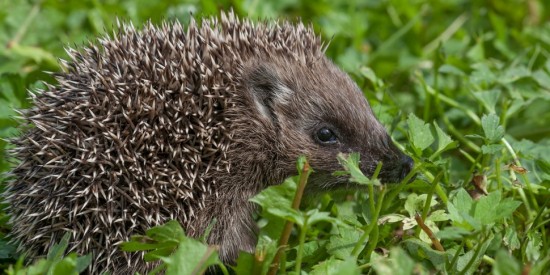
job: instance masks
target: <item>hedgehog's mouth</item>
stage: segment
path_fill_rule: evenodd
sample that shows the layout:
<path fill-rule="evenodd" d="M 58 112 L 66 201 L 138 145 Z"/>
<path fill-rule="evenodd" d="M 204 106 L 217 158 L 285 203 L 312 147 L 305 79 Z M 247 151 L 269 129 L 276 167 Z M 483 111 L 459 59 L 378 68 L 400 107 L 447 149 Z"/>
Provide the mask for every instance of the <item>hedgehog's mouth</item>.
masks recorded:
<path fill-rule="evenodd" d="M 333 172 L 323 171 L 316 170 L 315 172 L 310 175 L 306 189 L 308 191 L 313 192 L 338 190 L 339 189 L 359 190 L 366 189 L 368 185 L 362 184 L 358 184 L 351 181 L 349 176 L 337 176 L 333 175 Z M 383 167 L 378 176 L 378 178 L 382 184 L 393 184 L 400 183 L 409 176 L 414 166 L 414 161 L 409 157 L 403 154 L 401 157 L 400 161 L 393 165 L 389 166 Z M 371 178 L 376 168 L 374 166 L 362 172 L 368 177 Z M 416 178 L 416 174 L 409 177 L 408 183 L 411 183 Z"/>
<path fill-rule="evenodd" d="M 400 152 L 396 154 L 390 154 L 380 157 L 375 157 L 371 156 L 364 161 L 360 162 L 360 167 L 366 177 L 372 178 L 375 171 L 380 161 L 383 164 L 377 177 L 382 184 L 390 184 L 401 183 L 413 170 L 414 166 L 414 162 L 412 158 Z M 413 181 L 416 175 L 411 175 L 410 178 L 409 183 Z"/>
<path fill-rule="evenodd" d="M 382 183 L 386 184 L 399 183 L 403 181 L 413 170 L 414 166 L 414 162 L 412 158 L 406 155 L 402 154 L 399 160 L 391 166 L 386 168 L 382 167 L 382 170 L 378 178 L 379 178 Z M 415 179 L 416 175 L 412 175 L 408 182 L 410 183 Z"/>

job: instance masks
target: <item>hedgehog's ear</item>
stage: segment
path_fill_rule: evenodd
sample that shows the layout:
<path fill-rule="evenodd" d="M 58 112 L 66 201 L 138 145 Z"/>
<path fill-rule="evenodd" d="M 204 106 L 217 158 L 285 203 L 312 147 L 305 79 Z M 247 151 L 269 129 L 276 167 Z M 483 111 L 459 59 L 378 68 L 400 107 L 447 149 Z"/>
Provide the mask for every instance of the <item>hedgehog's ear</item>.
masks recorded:
<path fill-rule="evenodd" d="M 264 116 L 276 123 L 277 119 L 275 112 L 274 114 L 273 107 L 278 103 L 285 102 L 292 92 L 292 91 L 285 86 L 274 71 L 264 65 L 260 65 L 251 71 L 248 76 L 248 81 L 249 89 L 252 94 L 252 97 L 259 112 Z"/>

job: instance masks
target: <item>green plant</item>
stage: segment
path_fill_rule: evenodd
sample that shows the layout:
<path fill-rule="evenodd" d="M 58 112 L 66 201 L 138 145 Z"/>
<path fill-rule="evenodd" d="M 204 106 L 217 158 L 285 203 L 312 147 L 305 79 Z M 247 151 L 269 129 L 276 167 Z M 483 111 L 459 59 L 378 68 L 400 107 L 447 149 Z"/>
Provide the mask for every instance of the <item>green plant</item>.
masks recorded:
<path fill-rule="evenodd" d="M 47 258 L 38 260 L 28 266 L 23 267 L 23 257 L 20 258 L 14 266 L 10 266 L 5 272 L 9 275 L 19 275 L 48 274 L 46 275 L 55 274 L 78 274 L 84 271 L 89 264 L 91 263 L 92 255 L 78 256 L 74 253 L 65 254 L 66 249 L 67 249 L 70 237 L 70 233 L 66 233 L 63 237 L 60 243 L 53 246 L 48 253 Z"/>
<path fill-rule="evenodd" d="M 546 274 L 550 270 L 549 209 L 547 202 L 550 195 L 550 44 L 550 5 L 544 0 L 495 1 L 491 0 L 415 1 L 390 0 L 382 1 L 266 1 L 250 0 L 214 1 L 110 1 L 0 0 L 0 162 L 0 171 L 7 171 L 12 161 L 6 151 L 10 147 L 5 139 L 17 135 L 16 109 L 30 107 L 27 89 L 34 90 L 56 81 L 46 71 L 60 70 L 56 58 L 65 58 L 64 46 L 81 45 L 110 30 L 118 17 L 140 25 L 148 19 L 158 24 L 162 19 L 188 21 L 191 11 L 199 17 L 233 8 L 237 14 L 254 18 L 285 18 L 310 22 L 321 35 L 331 42 L 326 53 L 354 78 L 370 102 L 372 109 L 402 149 L 415 159 L 417 177 L 413 182 L 384 186 L 360 176 L 353 167 L 356 159 L 343 158 L 342 162 L 355 181 L 364 181 L 367 191 L 323 194 L 313 199 L 306 197 L 301 211 L 290 207 L 300 175 L 266 191 L 272 197 L 280 198 L 280 202 L 258 201 L 265 209 L 259 222 L 262 229 L 257 254 L 242 254 L 236 266 L 237 273 L 269 272 L 269 264 L 276 254 L 279 238 L 288 220 L 296 225 L 290 230 L 287 251 L 279 257 L 279 270 L 320 274 L 389 273 L 396 274 L 437 272 L 452 274 L 492 273 L 497 274 Z M 3 204 L 0 208 L 0 269 L 22 270 L 13 245 L 7 245 L 9 229 Z M 166 247 L 150 254 L 151 259 L 176 259 L 183 237 L 173 237 Z M 215 255 L 215 248 L 202 246 L 201 250 Z M 162 230 L 181 232 L 172 224 Z M 213 256 L 203 263 L 219 264 Z"/>

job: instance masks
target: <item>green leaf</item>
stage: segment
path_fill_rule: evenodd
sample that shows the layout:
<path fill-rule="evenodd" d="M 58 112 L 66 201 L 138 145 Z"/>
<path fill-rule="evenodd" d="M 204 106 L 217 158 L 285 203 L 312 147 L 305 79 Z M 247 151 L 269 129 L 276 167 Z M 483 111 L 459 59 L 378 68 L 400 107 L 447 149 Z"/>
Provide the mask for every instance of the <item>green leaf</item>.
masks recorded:
<path fill-rule="evenodd" d="M 459 227 L 455 227 L 449 226 L 451 227 L 446 227 L 435 233 L 436 237 L 440 239 L 441 240 L 446 240 L 444 239 L 451 240 L 460 240 L 464 239 L 464 237 L 469 235 L 470 231 Z"/>
<path fill-rule="evenodd" d="M 442 152 L 456 147 L 457 143 L 452 140 L 449 135 L 448 135 L 440 128 L 436 122 L 434 122 L 434 126 L 436 131 L 437 139 L 437 150 L 435 154 L 434 152 L 434 155 L 439 154 Z"/>
<path fill-rule="evenodd" d="M 78 274 L 86 269 L 91 262 L 92 256 L 88 255 L 80 257 L 75 253 L 71 253 L 65 256 L 64 253 L 68 245 L 71 235 L 68 231 L 62 238 L 59 243 L 51 247 L 49 251 L 46 259 L 40 259 L 36 261 L 31 265 L 25 268 L 22 267 L 22 261 L 17 263 L 15 267 L 15 271 L 13 272 L 8 271 L 8 274 L 26 275 L 45 274 L 49 275 L 74 274 Z M 21 261 L 24 258 L 20 258 Z"/>
<path fill-rule="evenodd" d="M 305 220 L 301 213 L 292 208 L 292 202 L 296 193 L 296 192 L 300 175 L 288 178 L 281 184 L 268 187 L 249 200 L 261 206 L 262 211 L 262 215 L 266 218 L 259 227 L 262 228 L 262 233 L 272 238 L 279 238 L 286 220 L 288 220 L 300 224 L 304 224 Z M 303 161 L 298 160 L 297 167 L 300 174 L 303 167 Z"/>
<path fill-rule="evenodd" d="M 503 250 L 499 250 L 495 259 L 495 264 L 493 267 L 493 275 L 512 275 L 521 274 L 521 267 L 519 262 L 511 255 L 507 251 Z"/>
<path fill-rule="evenodd" d="M 359 229 L 341 226 L 338 226 L 338 234 L 330 237 L 329 241 L 326 246 L 328 254 L 332 255 L 337 258 L 342 260 L 346 259 L 351 256 L 352 251 L 354 247 L 364 232 Z"/>
<path fill-rule="evenodd" d="M 327 255 L 325 247 L 327 242 L 329 242 L 327 240 L 323 240 L 313 239 L 314 240 L 305 242 L 302 251 L 303 258 L 303 262 L 308 262 L 312 263 L 313 262 L 317 263 L 321 260 L 326 259 Z M 297 246 L 294 249 L 297 253 L 300 248 L 301 247 Z"/>
<path fill-rule="evenodd" d="M 121 244 L 121 250 L 130 252 L 137 251 L 148 251 L 144 256 L 144 260 L 148 262 L 155 261 L 161 259 L 164 261 L 173 257 L 174 251 L 181 248 L 181 243 L 188 239 L 185 235 L 185 233 L 178 221 L 172 220 L 163 225 L 157 226 L 146 231 L 146 236 L 137 235 L 131 236 L 130 241 Z M 163 262 L 167 265 L 169 263 Z"/>
<path fill-rule="evenodd" d="M 230 274 L 266 274 L 270 266 L 277 251 L 278 245 L 278 240 L 269 238 L 266 234 L 260 234 L 257 245 L 255 254 L 245 253 L 247 252 L 240 251 L 237 260 L 236 266 L 231 266 L 234 272 L 230 272 Z"/>
<path fill-rule="evenodd" d="M 77 258 L 76 261 L 74 269 L 78 274 L 82 273 L 92 262 L 92 254 L 88 254 L 84 256 L 82 256 Z"/>
<path fill-rule="evenodd" d="M 278 239 L 272 239 L 265 235 L 260 235 L 257 246 L 256 251 L 256 255 L 260 255 L 264 259 L 262 267 L 262 274 L 266 274 L 268 270 L 271 265 L 272 261 L 276 254 L 278 250 Z M 280 237 L 280 233 L 277 237 L 278 238 Z M 248 273 L 241 273 L 244 274 Z M 238 273 L 236 274 L 242 274 Z"/>
<path fill-rule="evenodd" d="M 489 114 L 490 113 L 495 113 L 496 111 L 495 107 L 501 95 L 501 90 L 499 89 L 492 89 L 492 90 L 473 92 L 472 93 L 476 98 L 479 102 L 481 102 Z"/>
<path fill-rule="evenodd" d="M 452 65 L 448 64 L 445 64 L 441 66 L 438 71 L 441 73 L 445 73 L 458 76 L 464 76 L 466 75 L 463 71 L 456 67 Z"/>
<path fill-rule="evenodd" d="M 341 176 L 348 175 L 349 173 L 350 179 L 348 179 L 352 182 L 363 185 L 368 185 L 370 184 L 378 186 L 381 184 L 378 180 L 372 180 L 365 176 L 359 167 L 359 153 L 344 154 L 340 153 L 336 156 L 341 165 L 345 168 L 345 173 L 339 172 L 334 173 L 334 175 Z"/>
<path fill-rule="evenodd" d="M 412 193 L 407 196 L 407 198 L 404 207 L 407 212 L 409 215 L 409 217 L 414 217 L 417 212 L 422 212 L 425 202 L 427 198 L 427 194 L 423 194 L 419 195 Z M 432 199 L 429 206 L 433 206 L 437 204 L 437 201 Z"/>
<path fill-rule="evenodd" d="M 125 242 L 121 244 L 121 249 L 128 252 L 139 251 L 144 251 L 153 250 L 146 254 L 146 258 L 151 260 L 158 259 L 159 256 L 168 256 L 177 246 L 181 240 L 185 238 L 185 233 L 178 221 L 172 220 L 163 225 L 154 227 L 146 231 L 146 236 L 137 235 L 131 236 L 130 242 Z"/>
<path fill-rule="evenodd" d="M 308 274 L 315 275 L 332 275 L 351 274 L 349 275 L 357 274 L 361 274 L 360 270 L 357 265 L 356 261 L 352 258 L 348 258 L 344 261 L 333 258 L 329 258 L 329 259 L 318 264 L 314 266 L 312 271 Z"/>
<path fill-rule="evenodd" d="M 471 67 L 475 70 L 471 73 L 470 78 L 470 82 L 473 84 L 481 86 L 488 86 L 492 84 L 496 81 L 497 76 L 492 72 L 487 63 L 481 62 L 471 65 Z"/>
<path fill-rule="evenodd" d="M 546 72 L 543 70 L 538 70 L 533 73 L 533 77 L 537 83 L 541 86 L 547 88 L 545 89 L 550 89 L 550 74 Z"/>
<path fill-rule="evenodd" d="M 397 247 L 395 247 L 390 250 L 390 254 L 389 258 L 379 257 L 374 258 L 373 264 L 372 266 L 376 273 L 380 275 L 391 274 L 417 274 L 421 271 L 426 271 L 418 264 L 416 264 L 414 260 L 409 257 L 405 251 Z"/>
<path fill-rule="evenodd" d="M 262 211 L 283 219 L 292 221 L 296 223 L 303 224 L 304 220 L 301 213 L 292 208 L 292 202 L 297 186 L 298 176 L 296 176 L 285 180 L 281 185 L 271 186 L 261 192 L 249 200 L 262 206 Z"/>
<path fill-rule="evenodd" d="M 486 251 L 490 244 L 494 236 L 490 235 L 483 243 L 478 243 L 476 248 L 467 252 L 463 255 L 459 257 L 457 262 L 455 274 L 473 274 L 477 270 Z M 475 249 L 480 250 L 476 253 Z"/>
<path fill-rule="evenodd" d="M 527 245 L 525 251 L 528 261 L 533 262 L 535 262 L 540 261 L 542 256 L 545 255 L 541 250 L 542 247 L 543 249 L 544 243 L 539 232 L 533 231 L 529 231 L 527 235 L 528 239 Z"/>
<path fill-rule="evenodd" d="M 340 221 L 340 220 L 333 217 L 331 217 L 329 212 L 322 212 L 318 210 L 320 209 L 314 209 L 307 211 L 304 215 L 307 219 L 307 225 L 312 226 L 319 222 L 328 222 L 333 224 L 337 224 L 346 225 Z M 299 226 L 304 226 L 303 224 Z"/>
<path fill-rule="evenodd" d="M 483 45 L 483 40 L 480 38 L 479 38 L 476 44 L 472 47 L 470 49 L 467 53 L 467 57 L 476 62 L 480 61 L 484 61 L 485 57 L 485 53 Z"/>
<path fill-rule="evenodd" d="M 63 235 L 63 236 L 59 243 L 54 245 L 49 251 L 47 256 L 47 260 L 52 262 L 61 260 L 63 257 L 65 251 L 68 246 L 69 241 L 72 235 L 68 232 Z"/>
<path fill-rule="evenodd" d="M 71 253 L 61 260 L 53 265 L 49 274 L 78 274 L 75 269 L 76 265 L 76 254 L 72 253 Z"/>
<path fill-rule="evenodd" d="M 387 214 L 389 215 L 385 215 L 379 218 L 378 223 L 381 224 L 388 223 L 392 223 L 399 222 L 407 218 L 407 216 L 399 214 Z"/>
<path fill-rule="evenodd" d="M 32 60 L 36 63 L 40 63 L 42 62 L 46 63 L 50 66 L 55 67 L 59 67 L 57 60 L 53 54 L 42 48 L 22 45 L 16 44 L 10 49 L 16 54 L 23 58 L 27 58 Z"/>
<path fill-rule="evenodd" d="M 236 265 L 233 269 L 235 272 L 235 274 L 250 274 L 254 271 L 255 259 L 253 254 L 248 253 L 241 251 L 238 256 Z"/>
<path fill-rule="evenodd" d="M 474 202 L 470 195 L 469 195 L 465 189 L 461 188 L 462 189 L 459 189 L 455 196 L 452 200 L 452 204 L 455 206 L 458 211 L 464 213 L 468 213 L 468 215 L 473 208 L 473 204 Z"/>
<path fill-rule="evenodd" d="M 138 235 L 132 235 L 129 242 L 125 242 L 121 244 L 121 250 L 130 252 L 139 251 L 143 251 L 157 249 L 163 249 L 167 247 L 175 248 L 178 242 L 163 242 L 161 243 L 146 236 Z"/>
<path fill-rule="evenodd" d="M 15 256 L 16 246 L 10 243 L 3 239 L 0 239 L 0 259 L 9 259 Z M 2 224 L 1 221 L 0 224 Z"/>
<path fill-rule="evenodd" d="M 426 219 L 426 221 L 431 221 L 436 222 L 449 220 L 449 217 L 445 210 L 436 210 L 432 212 L 431 212 Z"/>
<path fill-rule="evenodd" d="M 513 213 L 522 203 L 519 201 L 515 201 L 511 198 L 507 198 L 503 200 L 496 206 L 495 213 L 496 211 L 494 218 L 493 218 L 495 221 L 503 218 L 510 217 L 511 217 Z"/>
<path fill-rule="evenodd" d="M 185 233 L 179 222 L 175 220 L 171 220 L 161 226 L 157 226 L 147 230 L 146 235 L 156 241 L 161 242 L 177 242 L 182 239 L 185 235 Z"/>
<path fill-rule="evenodd" d="M 518 249 L 521 245 L 521 244 L 518 237 L 517 231 L 513 228 L 509 227 L 510 228 L 506 228 L 505 234 L 503 238 L 503 242 L 510 250 L 514 250 Z"/>
<path fill-rule="evenodd" d="M 49 271 L 49 267 L 51 266 L 51 263 L 45 259 L 40 259 L 32 264 L 32 265 L 26 268 L 26 273 L 24 269 L 22 273 L 20 273 L 21 275 L 32 274 L 40 275 L 45 274 Z"/>
<path fill-rule="evenodd" d="M 482 224 L 473 217 L 474 202 L 470 195 L 462 188 L 458 190 L 455 196 L 447 206 L 448 212 L 449 213 L 448 217 L 453 221 L 453 225 L 457 227 L 461 227 L 471 231 L 473 229 L 478 230 L 481 228 Z"/>
<path fill-rule="evenodd" d="M 504 146 L 500 144 L 491 144 L 487 145 L 482 145 L 481 149 L 482 149 L 483 154 L 492 154 L 492 155 L 496 154 L 500 152 L 504 149 Z"/>
<path fill-rule="evenodd" d="M 411 141 L 415 152 L 418 156 L 422 156 L 422 151 L 429 147 L 435 140 L 431 132 L 429 124 L 426 123 L 422 120 L 417 117 L 411 112 L 407 121 L 409 128 L 408 132 L 409 134 L 409 138 Z"/>
<path fill-rule="evenodd" d="M 185 238 L 179 245 L 176 251 L 169 257 L 161 258 L 166 265 L 166 275 L 189 274 L 202 274 L 210 265 L 222 264 L 219 259 L 217 250 L 213 247 L 208 246 L 196 240 L 189 238 Z M 194 255 L 191 257 L 188 255 Z"/>
<path fill-rule="evenodd" d="M 408 239 L 404 241 L 403 240 L 402 244 L 408 253 L 414 258 L 418 260 L 426 260 L 432 263 L 433 266 L 440 270 L 444 268 L 447 259 L 450 255 L 443 252 L 438 251 L 431 248 L 430 245 L 418 239 Z"/>
<path fill-rule="evenodd" d="M 481 121 L 485 136 L 490 143 L 494 143 L 500 140 L 504 135 L 504 128 L 498 124 L 500 120 L 499 118 L 496 114 L 492 113 L 491 114 L 485 115 L 482 117 Z"/>
<path fill-rule="evenodd" d="M 523 78 L 531 76 L 531 73 L 529 69 L 524 66 L 520 65 L 518 66 L 514 66 L 505 71 L 504 74 L 500 77 L 499 82 L 506 84 L 514 82 L 522 78 Z"/>
<path fill-rule="evenodd" d="M 375 88 L 379 88 L 384 86 L 384 82 L 376 76 L 375 72 L 369 67 L 362 66 L 360 69 L 360 71 L 361 75 L 369 80 Z"/>
<path fill-rule="evenodd" d="M 492 223 L 495 221 L 496 211 L 496 206 L 499 205 L 501 194 L 498 190 L 490 193 L 486 196 L 481 197 L 474 205 L 474 218 L 481 222 L 484 226 Z"/>

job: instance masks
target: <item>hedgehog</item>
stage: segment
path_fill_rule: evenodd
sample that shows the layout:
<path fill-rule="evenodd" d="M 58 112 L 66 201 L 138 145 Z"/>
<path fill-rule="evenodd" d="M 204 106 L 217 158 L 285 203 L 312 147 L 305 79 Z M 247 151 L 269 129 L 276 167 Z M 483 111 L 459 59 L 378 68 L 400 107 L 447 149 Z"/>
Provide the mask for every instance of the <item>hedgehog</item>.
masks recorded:
<path fill-rule="evenodd" d="M 130 23 L 119 23 L 114 33 L 80 49 L 67 49 L 68 61 L 61 60 L 62 72 L 55 74 L 56 84 L 31 93 L 33 107 L 19 111 L 24 122 L 19 136 L 14 138 L 12 154 L 18 161 L 12 170 L 3 196 L 9 205 L 13 238 L 30 258 L 42 256 L 68 232 L 72 233 L 69 251 L 94 255 L 90 273 L 110 272 L 114 274 L 146 272 L 154 266 L 143 261 L 143 254 L 122 252 L 119 246 L 133 235 L 170 220 L 177 220 L 189 236 L 199 237 L 211 226 L 207 242 L 219 246 L 220 257 L 224 263 L 233 264 L 240 251 L 253 252 L 257 241 L 257 228 L 253 215 L 259 209 L 249 199 L 267 187 L 278 184 L 295 173 L 295 161 L 300 156 L 306 156 L 315 173 L 309 178 L 308 193 L 354 187 L 346 178 L 333 176 L 333 172 L 342 169 L 336 157 L 338 153 L 358 152 L 361 157 L 360 169 L 367 175 L 372 175 L 378 163 L 383 163 L 379 178 L 383 183 L 400 182 L 413 168 L 413 160 L 399 150 L 372 111 L 362 92 L 354 82 L 325 56 L 326 45 L 310 26 L 289 21 L 259 22 L 239 18 L 231 11 L 196 22 L 193 18 L 185 28 L 180 22 L 166 22 L 156 26 L 149 22 L 139 30 Z"/>

